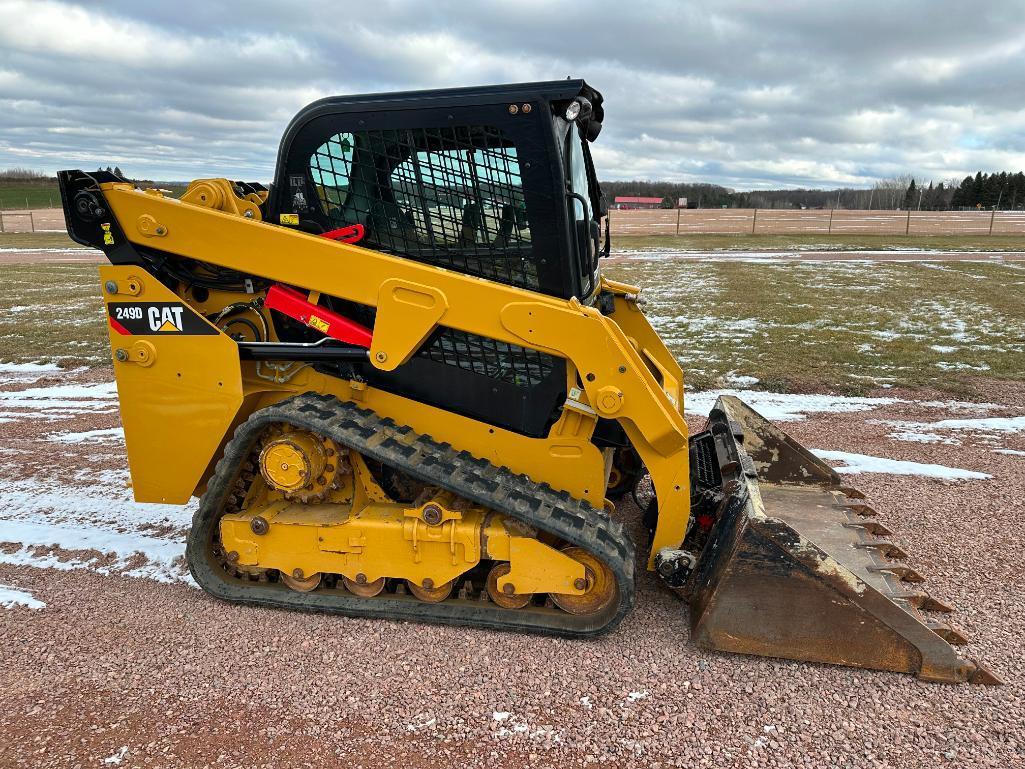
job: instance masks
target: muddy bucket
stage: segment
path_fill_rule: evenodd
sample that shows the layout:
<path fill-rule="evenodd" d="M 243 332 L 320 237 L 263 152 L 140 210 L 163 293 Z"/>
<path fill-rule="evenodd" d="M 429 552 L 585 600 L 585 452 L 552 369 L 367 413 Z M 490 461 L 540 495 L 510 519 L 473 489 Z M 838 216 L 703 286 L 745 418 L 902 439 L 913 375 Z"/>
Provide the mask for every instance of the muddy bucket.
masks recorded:
<path fill-rule="evenodd" d="M 691 454 L 702 484 L 718 486 L 716 516 L 683 592 L 691 607 L 692 637 L 701 648 L 910 673 L 931 681 L 995 684 L 1000 682 L 978 663 L 960 658 L 952 646 L 966 641 L 958 631 L 933 617 L 951 609 L 920 589 L 922 577 L 904 563 L 904 551 L 884 538 L 891 533 L 872 519 L 875 514 L 861 493 L 844 485 L 839 475 L 792 438 L 735 397 L 722 396 L 711 411 L 707 431 L 693 437 Z"/>

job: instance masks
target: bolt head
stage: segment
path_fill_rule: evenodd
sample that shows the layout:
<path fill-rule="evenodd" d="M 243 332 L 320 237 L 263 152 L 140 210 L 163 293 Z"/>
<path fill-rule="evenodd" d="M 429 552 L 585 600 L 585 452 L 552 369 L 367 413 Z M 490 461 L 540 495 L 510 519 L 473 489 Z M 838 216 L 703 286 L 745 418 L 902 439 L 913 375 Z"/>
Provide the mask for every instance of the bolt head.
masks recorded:
<path fill-rule="evenodd" d="M 376 353 L 375 358 L 378 362 L 383 362 L 387 361 L 388 357 L 387 353 L 383 351 Z"/>
<path fill-rule="evenodd" d="M 426 506 L 423 510 L 423 520 L 430 525 L 436 525 L 440 523 L 442 519 L 442 512 L 441 508 L 434 504 Z"/>
<path fill-rule="evenodd" d="M 428 577 L 423 579 L 422 583 L 422 587 L 426 590 L 430 590 L 434 588 L 434 583 L 432 579 Z"/>
<path fill-rule="evenodd" d="M 120 348 L 116 350 L 115 355 L 116 359 L 120 362 L 124 362 L 128 361 L 129 357 L 128 352 L 124 349 Z"/>
<path fill-rule="evenodd" d="M 304 573 L 302 569 L 297 567 L 293 570 L 292 575 L 294 578 L 300 580 L 304 578 Z"/>
<path fill-rule="evenodd" d="M 110 294 L 117 294 L 118 290 L 118 286 L 116 281 L 111 280 L 107 280 L 104 285 L 105 290 Z"/>
<path fill-rule="evenodd" d="M 503 593 L 509 595 L 513 595 L 515 592 L 515 586 L 511 583 L 506 583 L 502 589 Z"/>
<path fill-rule="evenodd" d="M 585 590 L 587 586 L 586 580 L 583 578 L 577 578 L 574 583 L 575 589 L 580 590 Z"/>
<path fill-rule="evenodd" d="M 361 572 L 356 575 L 356 580 L 355 580 L 357 584 L 363 585 L 367 583 L 367 578 L 365 574 Z"/>
<path fill-rule="evenodd" d="M 250 527 L 252 532 L 257 535 L 265 535 L 269 529 L 269 523 L 261 516 L 256 516 L 251 520 Z"/>

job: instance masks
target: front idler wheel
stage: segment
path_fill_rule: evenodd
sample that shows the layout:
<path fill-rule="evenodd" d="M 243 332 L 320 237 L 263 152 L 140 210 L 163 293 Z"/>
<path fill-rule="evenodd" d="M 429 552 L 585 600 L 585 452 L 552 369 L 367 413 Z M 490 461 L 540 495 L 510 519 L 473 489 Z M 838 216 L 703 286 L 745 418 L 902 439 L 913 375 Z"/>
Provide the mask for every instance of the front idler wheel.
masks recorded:
<path fill-rule="evenodd" d="M 597 613 L 603 610 L 615 599 L 617 592 L 614 575 L 600 560 L 590 553 L 580 547 L 566 547 L 562 552 L 585 566 L 585 592 L 581 594 L 550 594 L 553 601 L 557 606 L 568 613 L 576 615 L 585 615 Z"/>

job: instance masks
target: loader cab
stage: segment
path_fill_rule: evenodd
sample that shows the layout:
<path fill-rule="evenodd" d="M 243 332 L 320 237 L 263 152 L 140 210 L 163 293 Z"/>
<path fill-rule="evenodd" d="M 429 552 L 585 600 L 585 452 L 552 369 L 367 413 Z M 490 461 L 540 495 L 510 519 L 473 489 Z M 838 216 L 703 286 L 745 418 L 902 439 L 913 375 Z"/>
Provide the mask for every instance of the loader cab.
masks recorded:
<path fill-rule="evenodd" d="M 358 224 L 363 227 L 362 246 L 557 297 L 593 301 L 598 285 L 601 222 L 606 210 L 587 147 L 599 134 L 603 117 L 602 96 L 580 79 L 537 83 L 362 96 L 333 97 L 313 103 L 295 117 L 282 139 L 267 218 L 316 233 Z"/>

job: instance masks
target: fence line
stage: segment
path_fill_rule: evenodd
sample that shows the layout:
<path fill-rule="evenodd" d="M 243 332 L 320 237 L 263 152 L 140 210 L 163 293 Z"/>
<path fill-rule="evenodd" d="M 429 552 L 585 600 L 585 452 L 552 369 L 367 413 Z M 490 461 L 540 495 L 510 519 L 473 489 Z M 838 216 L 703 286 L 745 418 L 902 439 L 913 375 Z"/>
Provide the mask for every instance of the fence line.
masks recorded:
<path fill-rule="evenodd" d="M 35 232 L 35 220 L 34 211 L 4 211 L 0 210 L 0 233 L 7 232 L 5 228 L 5 218 L 18 217 L 23 218 L 28 217 L 29 221 L 30 232 Z M 16 232 L 24 232 L 20 227 Z"/>
<path fill-rule="evenodd" d="M 753 234 L 823 234 L 942 235 L 1025 235 L 1025 211 L 900 211 L 832 209 L 818 210 L 752 209 L 670 209 L 664 210 L 614 210 L 610 212 L 612 233 L 620 235 Z"/>
<path fill-rule="evenodd" d="M 660 209 L 656 210 L 612 210 L 610 214 L 613 235 L 757 234 L 916 235 L 1025 235 L 1025 211 L 901 211 L 833 209 L 819 210 L 753 209 Z M 63 213 L 62 209 L 0 210 L 0 232 L 35 232 L 40 223 L 36 217 L 40 216 L 43 229 L 63 228 Z M 12 229 L 10 219 L 28 224 L 28 229 L 16 226 Z"/>

